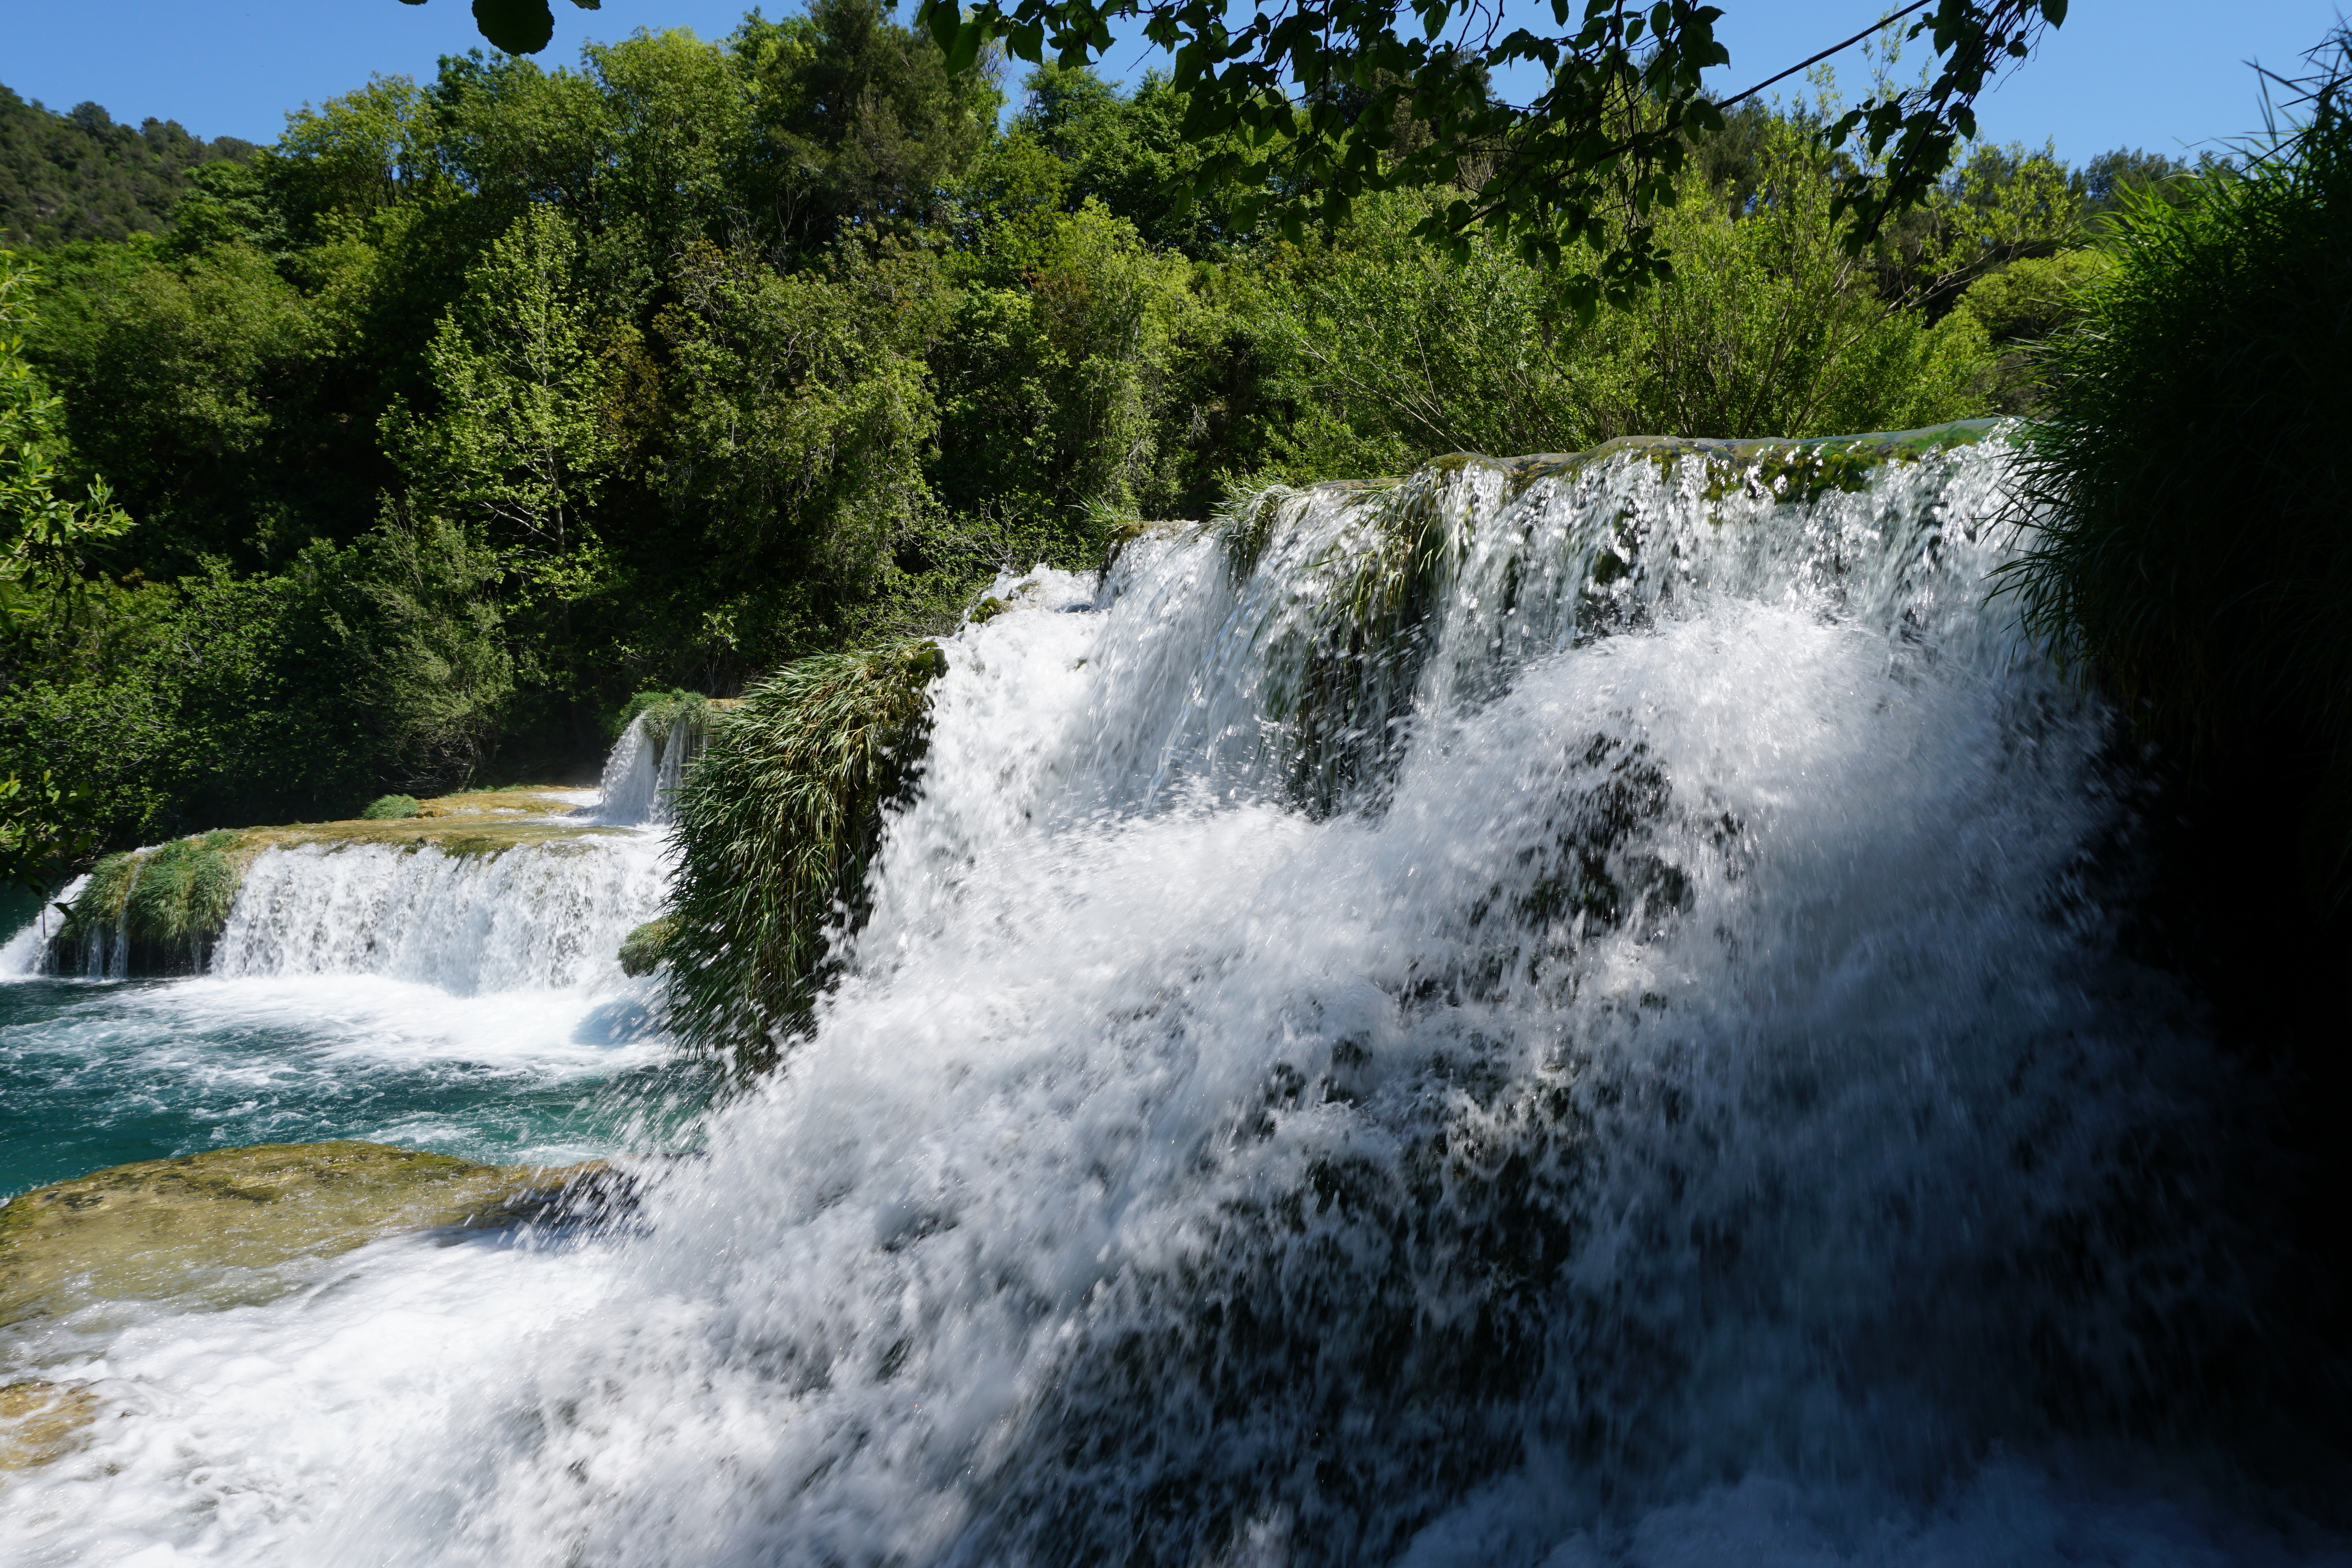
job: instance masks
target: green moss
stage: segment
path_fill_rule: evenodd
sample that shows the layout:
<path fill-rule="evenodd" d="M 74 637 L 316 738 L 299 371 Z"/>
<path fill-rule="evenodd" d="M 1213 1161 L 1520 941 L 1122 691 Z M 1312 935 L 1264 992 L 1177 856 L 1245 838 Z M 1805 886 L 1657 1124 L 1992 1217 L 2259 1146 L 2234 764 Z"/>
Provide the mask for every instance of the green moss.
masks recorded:
<path fill-rule="evenodd" d="M 1685 460 L 1706 464 L 1706 493 L 1711 500 L 1741 491 L 1793 502 L 1809 501 L 1832 489 L 1856 491 L 1867 486 L 1871 475 L 1887 462 L 1913 462 L 1981 441 L 2000 428 L 2001 420 L 1974 419 L 1909 431 L 1794 439 L 1771 438 L 1731 440 L 1641 436 L 1619 437 L 1580 453 L 1532 455 L 1501 462 L 1513 497 L 1542 479 L 1570 477 L 1612 458 L 1637 453 L 1656 465 L 1662 478 L 1671 476 Z"/>
<path fill-rule="evenodd" d="M 1236 581 L 1249 578 L 1262 558 L 1284 506 L 1303 493 L 1290 486 L 1277 485 L 1234 495 L 1213 517 L 1211 527 L 1224 545 L 1229 570 Z"/>
<path fill-rule="evenodd" d="M 768 1058 L 779 1035 L 799 1026 L 825 974 L 827 930 L 863 919 L 866 869 L 878 845 L 885 810 L 911 790 L 928 737 L 929 685 L 947 665 L 936 643 L 915 641 L 798 661 L 753 690 L 713 727 L 708 747 L 677 799 L 681 862 L 674 904 L 675 925 L 665 947 L 673 1023 L 687 1039 L 757 1064 Z"/>
<path fill-rule="evenodd" d="M 1314 623 L 1268 653 L 1268 714 L 1279 724 L 1284 766 L 1295 799 L 1309 810 L 1328 810 L 1349 796 L 1391 747 L 1395 727 L 1426 650 L 1430 612 L 1452 564 L 1454 542 L 1442 513 L 1443 478 L 1480 458 L 1466 455 L 1440 459 L 1402 483 L 1317 486 L 1318 498 L 1350 506 L 1356 525 L 1322 559 L 1308 564 L 1326 587 L 1314 601 Z M 1214 520 L 1236 580 L 1255 571 L 1284 507 L 1304 502 L 1303 493 L 1276 486 L 1237 499 Z"/>
<path fill-rule="evenodd" d="M 618 956 L 624 973 L 633 977 L 652 974 L 663 963 L 677 924 L 676 916 L 670 915 L 642 924 L 631 931 L 621 945 Z"/>
<path fill-rule="evenodd" d="M 1147 520 L 1129 517 L 1107 531 L 1105 550 L 1100 570 L 1105 575 L 1113 570 L 1127 549 L 1135 543 L 1147 538 L 1177 536 L 1198 526 L 1194 523 L 1178 520 Z"/>
<path fill-rule="evenodd" d="M 645 737 L 657 747 L 665 744 L 677 721 L 685 717 L 698 735 L 704 708 L 709 700 L 701 694 L 680 688 L 667 690 L 636 693 L 622 709 L 613 733 L 620 735 L 633 723 L 639 725 Z"/>
<path fill-rule="evenodd" d="M 78 972 L 89 967 L 92 944 L 110 940 L 120 924 L 137 873 L 139 855 L 135 851 L 108 856 L 98 862 L 83 888 L 68 907 L 58 938 L 58 965 L 67 972 Z"/>
<path fill-rule="evenodd" d="M 59 928 L 56 962 L 67 973 L 109 965 L 119 945 L 128 948 L 121 956 L 127 972 L 134 974 L 186 974 L 201 970 L 233 907 L 247 861 L 236 832 L 219 831 L 101 861 Z"/>
<path fill-rule="evenodd" d="M 420 815 L 422 806 L 415 797 L 404 794 L 386 794 L 372 801 L 360 814 L 361 820 L 376 821 L 408 819 Z"/>

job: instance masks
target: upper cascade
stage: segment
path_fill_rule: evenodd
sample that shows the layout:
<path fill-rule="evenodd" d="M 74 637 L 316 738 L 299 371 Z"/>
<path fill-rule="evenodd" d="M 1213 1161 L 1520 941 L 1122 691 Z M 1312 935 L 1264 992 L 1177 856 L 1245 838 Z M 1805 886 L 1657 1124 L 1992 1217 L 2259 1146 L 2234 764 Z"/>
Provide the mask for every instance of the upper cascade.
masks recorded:
<path fill-rule="evenodd" d="M 667 825 L 673 819 L 672 797 L 683 781 L 687 768 L 702 748 L 711 717 L 730 702 L 678 692 L 648 705 L 630 716 L 609 753 L 602 772 L 597 818 L 607 823 Z"/>
<path fill-rule="evenodd" d="M 1504 694 L 1529 665 L 1620 633 L 1653 630 L 1727 601 L 1797 607 L 1949 659 L 2003 664 L 2021 653 L 2011 618 L 1984 611 L 1985 575 L 2011 551 L 2014 528 L 1999 523 L 2007 456 L 1992 421 L 1801 443 L 1627 438 L 1582 454 L 1505 459 L 1463 455 L 1439 459 L 1402 481 L 1267 488 L 1206 524 L 1147 525 L 1130 533 L 1097 592 L 1103 605 L 1139 593 L 1155 601 L 1149 642 L 1102 655 L 1134 664 L 1106 674 L 1131 691 L 1088 749 L 1087 800 L 1159 799 L 1178 785 L 1277 795 L 1327 810 L 1378 797 L 1416 729 L 1457 720 Z"/>

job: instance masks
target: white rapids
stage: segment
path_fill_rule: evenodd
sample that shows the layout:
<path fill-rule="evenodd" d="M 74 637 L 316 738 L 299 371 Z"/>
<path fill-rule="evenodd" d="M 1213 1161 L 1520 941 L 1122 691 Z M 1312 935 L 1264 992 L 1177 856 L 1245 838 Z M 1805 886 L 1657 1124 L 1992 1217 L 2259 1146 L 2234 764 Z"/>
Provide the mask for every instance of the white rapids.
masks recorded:
<path fill-rule="evenodd" d="M 2163 1371 L 2151 1321 L 2234 1322 L 2219 1241 L 2195 1224 L 2126 1249 L 2109 1221 L 2159 1164 L 2186 1213 L 2210 1176 L 2197 1155 L 2199 1119 L 2239 1091 L 2156 980 L 2111 956 L 2089 852 L 2119 808 L 2104 780 L 2104 717 L 2070 694 L 1982 599 L 2012 541 L 1986 523 L 2007 457 L 1998 444 L 1886 466 L 1864 491 L 1712 497 L 1638 457 L 1539 481 L 1475 463 L 1400 497 L 1322 490 L 1276 501 L 1262 550 L 1212 529 L 1147 536 L 1099 582 L 1043 571 L 1003 582 L 1013 609 L 948 641 L 920 793 L 890 826 L 866 928 L 782 1069 L 711 1114 L 701 1157 L 645 1166 L 646 1197 L 624 1227 L 583 1237 L 384 1241 L 338 1261 L 308 1291 L 211 1312 L 130 1307 L 0 1343 L 24 1375 L 85 1385 L 105 1402 L 90 1440 L 58 1461 L 0 1482 L 10 1561 L 31 1564 L 2177 1564 L 2345 1560 L 2180 1479 L 2166 1457 L 2078 1441 Z M 252 885 L 254 941 L 379 910 L 366 952 L 336 960 L 383 974 L 445 974 L 457 990 L 511 977 L 465 945 L 496 922 L 413 919 L 352 860 L 345 888 Z M 1378 507 L 1410 502 L 1445 530 L 1419 641 L 1362 644 L 1340 617 Z M 646 883 L 616 865 L 550 893 L 499 893 L 598 951 Z M 297 973 L 324 939 L 281 935 L 231 958 Z M 515 975 L 577 973 L 562 941 L 516 946 Z"/>
<path fill-rule="evenodd" d="M 213 956 L 212 973 L 226 977 L 369 973 L 427 983 L 462 994 L 578 988 L 616 974 L 618 946 L 632 928 L 659 912 L 667 884 L 661 841 L 652 834 L 612 834 L 518 847 L 495 854 L 446 854 L 429 847 L 412 851 L 383 845 L 307 846 L 264 851 L 248 870 Z"/>

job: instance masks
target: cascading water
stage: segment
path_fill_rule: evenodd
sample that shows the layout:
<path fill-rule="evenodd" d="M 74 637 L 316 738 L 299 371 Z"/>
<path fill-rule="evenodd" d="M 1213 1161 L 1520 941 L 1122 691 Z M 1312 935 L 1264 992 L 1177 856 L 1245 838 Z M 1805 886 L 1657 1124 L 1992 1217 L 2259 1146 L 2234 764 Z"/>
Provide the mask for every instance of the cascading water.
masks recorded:
<path fill-rule="evenodd" d="M 611 823 L 665 825 L 674 820 L 670 802 L 703 738 L 704 716 L 698 704 L 676 714 L 664 724 L 648 725 L 651 715 L 632 719 L 615 743 L 602 770 L 598 819 Z"/>
<path fill-rule="evenodd" d="M 118 914 L 93 920 L 95 939 L 69 948 L 51 909 L 0 950 L 0 1195 L 117 1163 L 249 1144 L 361 1136 L 489 1160 L 566 1162 L 604 1153 L 678 1080 L 646 983 L 623 977 L 616 952 L 631 927 L 658 913 L 667 893 L 667 853 L 659 832 L 593 826 L 561 810 L 586 801 L 547 791 L 522 806 L 461 805 L 421 842 L 383 842 L 373 824 L 294 830 L 258 848 L 239 833 L 214 834 L 202 845 L 236 881 L 224 924 L 164 953 L 180 978 L 124 979 L 134 952 L 130 915 L 153 849 L 117 871 Z M 58 902 L 73 906 L 95 876 L 65 890 Z"/>
<path fill-rule="evenodd" d="M 658 913 L 666 885 L 657 839 L 615 834 L 512 849 L 495 855 L 457 854 L 379 845 L 315 846 L 266 852 L 251 865 L 215 952 L 212 972 L 225 977 L 375 974 L 428 983 L 460 993 L 573 988 L 613 974 L 619 945 L 631 928 Z"/>
<path fill-rule="evenodd" d="M 949 642 L 920 795 L 895 819 L 843 977 L 776 1073 L 709 1117 L 703 1157 L 647 1169 L 643 1203 L 623 1228 L 499 1246 L 389 1240 L 346 1258 L 308 1294 L 214 1313 L 130 1309 L 25 1338 L 4 1352 L 47 1379 L 88 1383 L 121 1418 L 3 1495 L 26 1562 L 498 1564 L 1582 1564 L 2322 1561 L 2341 1548 L 2251 1507 L 2199 1501 L 2191 1456 L 2114 1438 L 2192 1345 L 2242 1324 L 2250 1255 L 2231 1249 L 2204 1128 L 2246 1092 L 2190 1032 L 2167 985 L 2113 954 L 2092 855 L 2123 825 L 2098 711 L 2070 695 L 1982 602 L 2004 454 L 1997 444 L 1881 469 L 1864 488 L 1791 500 L 1642 456 L 1536 473 L 1480 462 L 1429 472 L 1397 493 L 1331 489 L 1272 499 L 1227 526 L 1139 538 L 1102 584 L 1037 573 L 1003 613 Z"/>

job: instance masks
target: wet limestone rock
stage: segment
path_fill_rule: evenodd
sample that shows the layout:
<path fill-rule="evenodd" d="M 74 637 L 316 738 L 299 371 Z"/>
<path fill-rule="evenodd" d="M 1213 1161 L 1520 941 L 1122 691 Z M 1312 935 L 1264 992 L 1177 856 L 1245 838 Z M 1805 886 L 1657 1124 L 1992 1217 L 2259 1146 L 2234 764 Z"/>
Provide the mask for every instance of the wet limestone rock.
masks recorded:
<path fill-rule="evenodd" d="M 101 1402 L 87 1386 L 28 1380 L 0 1386 L 0 1471 L 32 1469 L 48 1463 L 68 1452 L 79 1439 L 82 1429 L 95 1418 Z"/>
<path fill-rule="evenodd" d="M 404 1231 L 500 1227 L 610 1193 L 618 1178 L 603 1162 L 556 1169 L 481 1165 L 451 1156 L 358 1141 L 249 1146 L 120 1166 L 23 1194 L 0 1209 L 0 1327 L 43 1315 L 64 1316 L 95 1301 L 192 1296 L 225 1304 L 267 1298 L 289 1287 L 283 1266 L 346 1250 Z"/>

